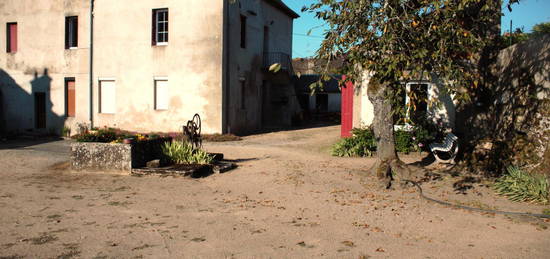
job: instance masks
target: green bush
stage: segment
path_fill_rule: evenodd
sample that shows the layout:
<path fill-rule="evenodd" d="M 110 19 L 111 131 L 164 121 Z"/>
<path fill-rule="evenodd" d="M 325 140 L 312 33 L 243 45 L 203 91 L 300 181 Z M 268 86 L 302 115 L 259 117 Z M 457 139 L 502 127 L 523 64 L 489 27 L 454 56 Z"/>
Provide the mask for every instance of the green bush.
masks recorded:
<path fill-rule="evenodd" d="M 510 200 L 515 201 L 535 202 L 537 203 L 548 204 L 549 198 L 549 186 L 548 179 L 543 175 L 534 175 L 525 172 L 516 167 L 511 166 L 507 168 L 507 173 L 499 178 L 498 178 L 493 187 L 496 192 L 501 195 L 507 196 Z"/>
<path fill-rule="evenodd" d="M 373 130 L 370 128 L 366 128 L 364 129 L 353 129 L 352 132 L 353 136 L 349 138 L 342 139 L 338 142 L 332 147 L 331 152 L 333 156 L 350 157 L 357 156 L 361 157 L 368 156 L 372 156 L 376 150 L 376 141 Z"/>
<path fill-rule="evenodd" d="M 166 142 L 162 147 L 162 151 L 165 156 L 172 162 L 178 164 L 209 164 L 213 162 L 213 157 L 203 150 L 199 149 L 195 150 L 194 151 L 192 146 L 189 142 L 183 141 L 175 141 L 171 142 Z"/>

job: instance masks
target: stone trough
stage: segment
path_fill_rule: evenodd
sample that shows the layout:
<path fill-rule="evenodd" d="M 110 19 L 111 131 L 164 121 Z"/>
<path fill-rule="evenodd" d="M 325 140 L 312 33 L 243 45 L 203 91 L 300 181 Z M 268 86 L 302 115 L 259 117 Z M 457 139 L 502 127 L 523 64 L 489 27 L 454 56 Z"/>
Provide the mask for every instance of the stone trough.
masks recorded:
<path fill-rule="evenodd" d="M 132 169 L 146 166 L 147 162 L 153 160 L 162 158 L 162 144 L 172 140 L 169 138 L 159 138 L 130 144 L 114 143 L 82 142 L 71 143 L 71 165 L 74 170 L 110 170 L 123 171 L 131 173 Z"/>

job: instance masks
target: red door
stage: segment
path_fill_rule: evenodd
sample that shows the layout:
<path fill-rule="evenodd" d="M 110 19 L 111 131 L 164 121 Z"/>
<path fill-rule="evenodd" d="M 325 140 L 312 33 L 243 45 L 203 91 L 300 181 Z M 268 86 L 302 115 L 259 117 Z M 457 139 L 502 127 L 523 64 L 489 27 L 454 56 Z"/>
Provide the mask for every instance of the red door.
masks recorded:
<path fill-rule="evenodd" d="M 353 106 L 354 86 L 352 82 L 347 82 L 342 86 L 341 93 L 341 137 L 351 137 L 351 131 L 353 127 Z M 343 80 L 347 79 L 345 75 L 341 77 Z"/>

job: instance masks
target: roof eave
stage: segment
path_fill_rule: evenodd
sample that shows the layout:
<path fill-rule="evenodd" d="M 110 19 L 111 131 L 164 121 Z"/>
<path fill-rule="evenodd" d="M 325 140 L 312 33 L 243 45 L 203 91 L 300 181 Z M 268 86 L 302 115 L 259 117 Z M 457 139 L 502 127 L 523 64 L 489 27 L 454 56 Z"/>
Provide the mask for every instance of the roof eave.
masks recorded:
<path fill-rule="evenodd" d="M 266 2 L 277 8 L 282 11 L 287 15 L 292 18 L 295 19 L 299 18 L 300 16 L 290 8 L 283 2 L 280 0 L 266 0 Z"/>

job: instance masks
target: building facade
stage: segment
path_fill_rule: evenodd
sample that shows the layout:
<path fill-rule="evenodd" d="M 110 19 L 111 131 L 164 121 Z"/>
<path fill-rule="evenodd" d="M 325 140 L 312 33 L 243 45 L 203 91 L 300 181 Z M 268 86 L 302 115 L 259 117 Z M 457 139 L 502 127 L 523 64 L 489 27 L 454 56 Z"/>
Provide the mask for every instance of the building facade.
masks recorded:
<path fill-rule="evenodd" d="M 273 87 L 290 85 L 291 69 L 283 69 L 277 73 L 270 73 L 265 67 L 271 62 L 283 63 L 292 54 L 292 39 L 293 19 L 299 17 L 279 0 L 223 0 L 207 1 L 185 0 L 120 0 L 116 1 L 98 0 L 7 0 L 0 4 L 0 22 L 6 33 L 0 33 L 0 40 L 7 48 L 0 53 L 0 118 L 3 131 L 60 131 L 64 126 L 74 133 L 79 124 L 112 127 L 141 132 L 176 132 L 196 113 L 201 114 L 203 133 L 248 133 L 262 128 L 264 120 L 285 123 L 284 112 L 291 112 L 292 102 L 273 108 L 267 100 L 276 99 Z M 283 95 L 291 96 L 292 92 L 284 91 Z"/>

